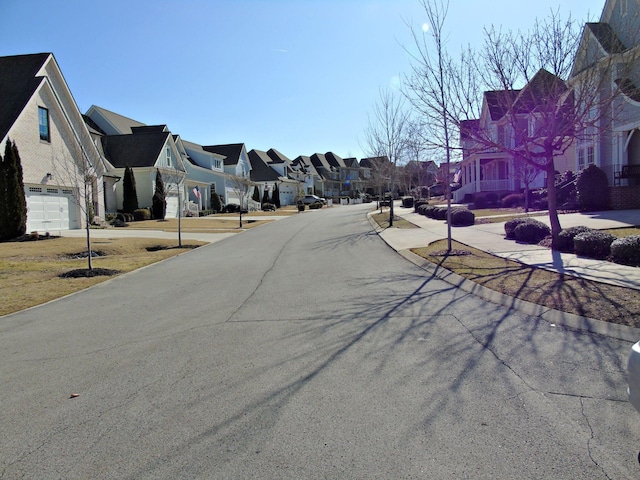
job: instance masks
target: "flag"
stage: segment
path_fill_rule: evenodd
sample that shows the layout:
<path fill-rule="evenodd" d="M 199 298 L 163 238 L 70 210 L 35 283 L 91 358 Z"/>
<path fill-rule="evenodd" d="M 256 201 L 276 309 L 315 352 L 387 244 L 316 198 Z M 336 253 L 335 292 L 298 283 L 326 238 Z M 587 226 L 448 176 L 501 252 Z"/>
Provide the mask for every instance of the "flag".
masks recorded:
<path fill-rule="evenodd" d="M 461 176 L 461 172 L 462 173 L 460 168 L 458 168 L 455 172 L 453 181 L 455 182 L 453 183 L 460 183 Z"/>
<path fill-rule="evenodd" d="M 200 191 L 198 186 L 196 186 L 193 188 L 193 192 L 196 198 L 201 199 L 201 196 Z"/>

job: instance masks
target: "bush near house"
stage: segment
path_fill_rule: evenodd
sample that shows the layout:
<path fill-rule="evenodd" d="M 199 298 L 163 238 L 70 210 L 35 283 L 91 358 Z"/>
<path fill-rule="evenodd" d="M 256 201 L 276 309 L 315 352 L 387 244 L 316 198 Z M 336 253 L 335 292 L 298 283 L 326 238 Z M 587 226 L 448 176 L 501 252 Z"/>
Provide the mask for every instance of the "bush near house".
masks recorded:
<path fill-rule="evenodd" d="M 323 207 L 323 203 L 321 202 L 315 202 L 310 204 L 309 205 L 309 209 L 320 209 Z"/>
<path fill-rule="evenodd" d="M 262 211 L 274 211 L 276 210 L 275 205 L 271 204 L 273 203 L 266 202 L 262 204 Z"/>
<path fill-rule="evenodd" d="M 634 266 L 640 266 L 640 235 L 632 235 L 626 237 L 617 239 L 612 242 L 610 246 L 611 260 L 617 263 Z"/>
<path fill-rule="evenodd" d="M 533 244 L 537 244 L 551 233 L 550 227 L 543 223 L 536 220 L 530 219 L 530 221 L 517 225 L 514 230 L 514 234 L 515 240 L 524 243 Z"/>
<path fill-rule="evenodd" d="M 606 174 L 603 170 L 592 164 L 591 164 L 579 174 L 576 183 L 577 197 L 581 208 L 588 211 L 601 210 L 605 210 L 609 208 L 608 190 L 608 182 Z"/>
<path fill-rule="evenodd" d="M 574 242 L 574 238 L 579 234 L 587 232 L 594 230 L 584 226 L 576 226 L 564 229 L 558 234 L 557 245 L 557 250 L 564 253 L 575 253 Z"/>
<path fill-rule="evenodd" d="M 150 220 L 151 218 L 151 213 L 150 209 L 146 208 L 140 208 L 133 211 L 133 217 L 135 221 L 139 221 Z"/>
<path fill-rule="evenodd" d="M 513 193 L 505 196 L 501 201 L 503 208 L 512 208 L 519 207 L 524 205 L 524 194 Z"/>
<path fill-rule="evenodd" d="M 231 203 L 226 205 L 225 205 L 223 209 L 224 213 L 239 213 L 241 209 L 240 205 Z"/>
<path fill-rule="evenodd" d="M 614 235 L 604 232 L 596 230 L 585 232 L 579 234 L 574 237 L 574 241 L 575 253 L 578 255 L 596 259 L 606 259 L 611 254 L 611 245 L 617 239 Z"/>

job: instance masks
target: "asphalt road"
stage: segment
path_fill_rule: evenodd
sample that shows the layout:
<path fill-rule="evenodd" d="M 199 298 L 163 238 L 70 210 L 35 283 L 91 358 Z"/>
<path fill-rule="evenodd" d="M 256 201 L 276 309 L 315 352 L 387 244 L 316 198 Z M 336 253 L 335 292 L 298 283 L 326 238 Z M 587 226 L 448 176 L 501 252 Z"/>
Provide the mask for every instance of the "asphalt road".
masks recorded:
<path fill-rule="evenodd" d="M 237 479 L 329 478 L 522 479 L 604 479 L 639 478 L 640 417 L 626 400 L 625 367 L 631 343 L 595 335 L 573 332 L 481 300 L 428 275 L 386 246 L 368 225 L 365 204 L 312 211 L 260 227 L 110 281 L 65 299 L 0 319 L 0 478 Z"/>

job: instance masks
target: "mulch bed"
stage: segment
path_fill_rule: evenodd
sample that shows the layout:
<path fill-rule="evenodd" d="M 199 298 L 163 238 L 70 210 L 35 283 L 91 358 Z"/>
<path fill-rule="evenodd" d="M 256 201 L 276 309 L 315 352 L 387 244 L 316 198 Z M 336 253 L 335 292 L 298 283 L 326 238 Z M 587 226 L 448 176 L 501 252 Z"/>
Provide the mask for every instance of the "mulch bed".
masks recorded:
<path fill-rule="evenodd" d="M 116 275 L 121 272 L 117 270 L 102 268 L 94 268 L 90 270 L 87 268 L 82 269 L 75 269 L 64 273 L 59 275 L 60 278 L 89 278 L 99 276 L 111 276 Z"/>

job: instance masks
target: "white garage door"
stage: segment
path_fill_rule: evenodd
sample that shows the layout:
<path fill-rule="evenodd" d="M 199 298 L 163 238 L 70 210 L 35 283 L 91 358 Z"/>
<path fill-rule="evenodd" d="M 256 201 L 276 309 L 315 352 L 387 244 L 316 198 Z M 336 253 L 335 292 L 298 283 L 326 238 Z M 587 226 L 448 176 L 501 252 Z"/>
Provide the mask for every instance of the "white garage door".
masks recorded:
<path fill-rule="evenodd" d="M 26 187 L 27 213 L 27 232 L 37 231 L 44 232 L 58 230 L 64 230 L 80 228 L 78 209 L 73 200 L 73 190 L 54 187 Z"/>
<path fill-rule="evenodd" d="M 178 218 L 178 195 L 171 195 L 167 194 L 165 198 L 167 206 L 166 211 L 166 218 Z"/>

